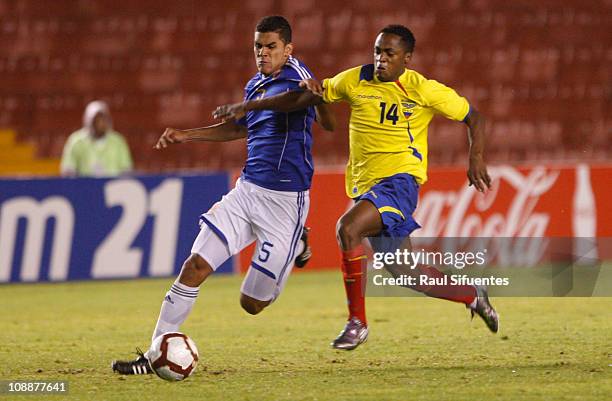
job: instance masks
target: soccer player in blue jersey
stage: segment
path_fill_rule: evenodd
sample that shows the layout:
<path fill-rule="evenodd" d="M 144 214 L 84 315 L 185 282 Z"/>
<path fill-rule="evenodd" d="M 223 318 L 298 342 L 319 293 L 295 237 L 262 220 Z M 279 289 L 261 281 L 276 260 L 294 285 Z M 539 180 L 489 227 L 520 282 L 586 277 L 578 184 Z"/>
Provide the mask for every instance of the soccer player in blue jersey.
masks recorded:
<path fill-rule="evenodd" d="M 470 184 L 482 192 L 491 185 L 484 158 L 484 117 L 464 98 L 448 87 L 407 68 L 414 50 L 415 38 L 409 29 L 400 25 L 390 25 L 380 31 L 374 44 L 374 63 L 351 68 L 319 83 L 309 78 L 302 83 L 309 90 L 292 92 L 262 99 L 250 99 L 240 104 L 220 106 L 215 112 L 216 117 L 240 116 L 246 111 L 266 109 L 286 111 L 297 110 L 315 105 L 345 101 L 351 106 L 349 130 L 350 155 L 346 170 L 346 194 L 356 202 L 337 222 L 337 235 L 342 254 L 342 268 L 349 312 L 348 320 L 343 331 L 332 343 L 333 348 L 351 350 L 366 341 L 368 335 L 363 284 L 366 257 L 362 242 L 365 237 L 383 237 L 404 239 L 404 247 L 409 248 L 409 235 L 421 226 L 411 217 L 416 207 L 419 187 L 427 181 L 427 129 L 433 117 L 439 115 L 466 124 L 470 144 L 468 177 Z M 485 288 L 466 285 L 417 285 L 412 288 L 429 296 L 461 303 L 483 318 L 488 328 L 495 333 L 498 329 L 498 315 L 490 304 Z M 441 279 L 445 275 L 433 266 L 417 266 L 418 273 L 432 279 Z M 392 274 L 411 273 L 396 266 L 385 266 Z"/>
<path fill-rule="evenodd" d="M 241 288 L 240 305 L 250 314 L 258 314 L 278 297 L 285 284 L 294 264 L 303 266 L 311 255 L 303 228 L 309 209 L 309 190 L 313 173 L 311 125 L 316 118 L 326 130 L 333 130 L 335 119 L 325 107 L 317 106 L 288 113 L 265 110 L 250 112 L 238 120 L 230 120 L 211 126 L 186 130 L 166 129 L 156 145 L 157 150 L 172 144 L 193 141 L 229 141 L 246 137 L 248 154 L 245 166 L 235 188 L 200 217 L 201 229 L 193 245 L 191 254 L 184 263 L 180 274 L 165 296 L 152 340 L 165 333 L 177 331 L 189 314 L 198 295 L 200 286 L 222 263 L 256 240 L 256 250 Z M 311 78 L 312 74 L 304 64 L 292 56 L 291 28 L 286 19 L 280 16 L 270 16 L 262 19 L 256 26 L 254 50 L 258 72 L 245 86 L 244 101 L 268 97 L 298 88 L 300 81 Z M 112 369 L 122 374 L 147 374 L 152 372 L 147 357 L 140 352 L 139 358 L 132 361 L 114 361 Z"/>

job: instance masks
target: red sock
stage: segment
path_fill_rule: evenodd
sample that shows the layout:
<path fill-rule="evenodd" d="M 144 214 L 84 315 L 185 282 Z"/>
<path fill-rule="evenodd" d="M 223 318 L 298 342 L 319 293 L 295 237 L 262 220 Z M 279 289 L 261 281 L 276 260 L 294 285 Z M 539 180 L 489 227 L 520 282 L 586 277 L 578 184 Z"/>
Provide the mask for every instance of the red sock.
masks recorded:
<path fill-rule="evenodd" d="M 349 318 L 356 317 L 363 323 L 367 325 L 365 309 L 365 286 L 364 275 L 366 271 L 366 266 L 367 260 L 363 246 L 360 245 L 354 249 L 342 252 L 342 268 L 349 312 Z"/>
<path fill-rule="evenodd" d="M 454 285 L 448 284 L 446 285 L 434 285 L 430 286 L 426 285 L 418 285 L 414 287 L 414 289 L 431 297 L 444 299 L 469 305 L 473 302 L 477 294 L 475 287 L 468 285 Z M 434 267 L 428 266 L 418 266 L 417 269 L 421 275 L 425 275 L 430 278 L 442 279 L 446 275 Z"/>

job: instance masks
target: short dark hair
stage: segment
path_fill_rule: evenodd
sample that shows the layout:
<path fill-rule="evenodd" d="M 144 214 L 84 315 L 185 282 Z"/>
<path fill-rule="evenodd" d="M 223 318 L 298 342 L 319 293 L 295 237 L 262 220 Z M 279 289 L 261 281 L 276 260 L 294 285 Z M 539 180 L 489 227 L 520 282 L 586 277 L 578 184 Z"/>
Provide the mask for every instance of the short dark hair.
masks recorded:
<path fill-rule="evenodd" d="M 291 43 L 292 39 L 292 32 L 291 27 L 289 23 L 284 17 L 280 16 L 266 16 L 259 21 L 256 27 L 256 32 L 264 33 L 269 32 L 277 32 L 282 40 L 285 44 Z"/>
<path fill-rule="evenodd" d="M 397 24 L 388 25 L 379 31 L 379 35 L 380 33 L 393 34 L 399 36 L 404 45 L 406 52 L 412 53 L 414 50 L 416 42 L 415 38 L 412 32 L 406 27 L 402 25 Z"/>

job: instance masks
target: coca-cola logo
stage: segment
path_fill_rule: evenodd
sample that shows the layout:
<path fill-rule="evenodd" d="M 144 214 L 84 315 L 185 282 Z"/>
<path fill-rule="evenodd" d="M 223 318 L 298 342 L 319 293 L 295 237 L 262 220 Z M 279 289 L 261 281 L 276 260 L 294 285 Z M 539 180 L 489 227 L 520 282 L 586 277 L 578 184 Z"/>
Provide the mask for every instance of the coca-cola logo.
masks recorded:
<path fill-rule="evenodd" d="M 549 213 L 534 210 L 541 196 L 547 192 L 557 181 L 560 171 L 547 169 L 543 167 L 535 167 L 524 174 L 512 166 L 498 166 L 489 168 L 493 182 L 492 188 L 482 195 L 468 185 L 467 179 L 457 190 L 445 191 L 431 190 L 423 193 L 415 214 L 415 219 L 423 227 L 412 235 L 417 237 L 541 237 L 545 235 L 550 219 Z M 498 197 L 500 190 L 506 185 L 515 192 L 509 205 L 500 204 Z"/>

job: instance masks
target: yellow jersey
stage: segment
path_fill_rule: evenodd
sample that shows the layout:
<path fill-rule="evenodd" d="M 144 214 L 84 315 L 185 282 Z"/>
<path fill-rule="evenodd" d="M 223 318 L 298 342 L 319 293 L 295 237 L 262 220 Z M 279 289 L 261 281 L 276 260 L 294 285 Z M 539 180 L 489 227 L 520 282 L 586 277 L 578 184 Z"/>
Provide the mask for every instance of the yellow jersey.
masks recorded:
<path fill-rule="evenodd" d="M 407 173 L 413 176 L 420 185 L 427 181 L 427 132 L 429 124 L 435 114 L 440 114 L 450 119 L 464 121 L 468 116 L 470 107 L 466 99 L 460 96 L 452 89 L 434 80 L 427 79 L 417 72 L 407 68 L 396 82 L 381 82 L 374 73 L 374 65 L 370 64 L 349 69 L 323 81 L 324 92 L 323 99 L 326 103 L 345 101 L 351 105 L 351 114 L 349 124 L 349 139 L 350 151 L 345 178 L 346 192 L 349 197 L 354 198 L 366 192 L 382 179 L 401 173 Z"/>

